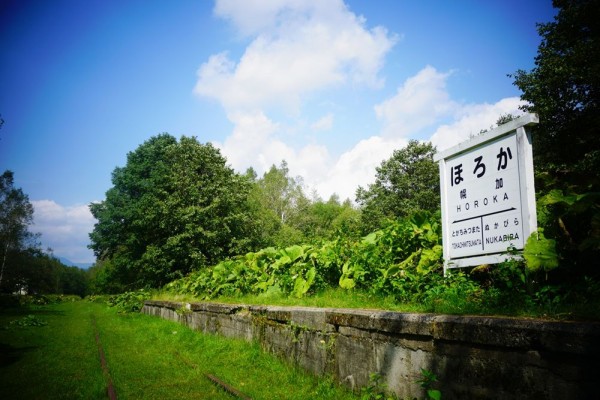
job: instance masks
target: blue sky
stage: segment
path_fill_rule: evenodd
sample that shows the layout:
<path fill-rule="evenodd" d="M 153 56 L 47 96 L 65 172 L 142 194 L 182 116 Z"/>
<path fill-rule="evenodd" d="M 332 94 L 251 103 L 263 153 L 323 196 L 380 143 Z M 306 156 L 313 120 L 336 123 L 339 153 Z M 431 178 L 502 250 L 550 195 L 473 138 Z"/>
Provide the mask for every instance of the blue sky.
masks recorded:
<path fill-rule="evenodd" d="M 431 140 L 441 151 L 492 125 L 501 113 L 517 112 L 520 94 L 507 74 L 532 68 L 539 41 L 535 23 L 551 21 L 555 13 L 550 0 L 494 1 L 468 0 L 445 1 L 361 0 L 274 0 L 216 1 L 104 0 L 0 1 L 0 113 L 5 122 L 0 131 L 0 170 L 11 169 L 15 174 L 15 184 L 26 192 L 35 208 L 33 231 L 42 232 L 42 245 L 54 248 L 54 254 L 79 262 L 94 262 L 93 254 L 86 246 L 94 221 L 86 205 L 103 199 L 115 167 L 125 165 L 126 154 L 157 133 L 192 136 L 218 146 L 232 167 L 241 172 L 251 166 L 260 173 L 285 158 L 293 175 L 303 176 L 308 193 L 314 191 L 326 199 L 333 193 L 353 200 L 356 188 L 373 182 L 376 167 L 410 139 Z"/>

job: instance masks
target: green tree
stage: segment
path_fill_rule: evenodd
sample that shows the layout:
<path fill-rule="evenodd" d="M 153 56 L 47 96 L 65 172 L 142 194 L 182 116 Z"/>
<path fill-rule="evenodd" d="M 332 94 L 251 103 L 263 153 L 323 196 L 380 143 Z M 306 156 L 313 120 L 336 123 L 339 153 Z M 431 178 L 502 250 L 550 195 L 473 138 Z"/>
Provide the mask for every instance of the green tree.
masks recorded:
<path fill-rule="evenodd" d="M 19 277 L 23 283 L 22 287 L 25 288 L 28 294 L 58 294 L 62 293 L 61 276 L 60 276 L 62 265 L 59 260 L 43 253 L 39 248 L 35 250 L 22 253 L 23 258 L 20 264 L 20 270 Z"/>
<path fill-rule="evenodd" d="M 256 237 L 260 239 L 254 248 L 263 248 L 272 246 L 285 247 L 295 244 L 306 243 L 316 243 L 339 236 L 359 236 L 358 229 L 360 212 L 348 200 L 341 204 L 339 198 L 335 193 L 326 202 L 315 194 L 309 199 L 304 192 L 302 178 L 290 176 L 289 169 L 284 159 L 278 167 L 274 165 L 258 179 L 255 171 L 251 168 L 247 170 L 245 175 L 253 184 L 249 199 L 255 220 Z"/>
<path fill-rule="evenodd" d="M 553 5 L 558 10 L 553 22 L 538 24 L 538 31 L 542 39 L 535 59 L 535 67 L 530 71 L 519 70 L 513 75 L 515 84 L 523 93 L 521 98 L 528 102 L 522 109 L 539 114 L 540 122 L 533 133 L 533 147 L 536 170 L 536 182 L 538 213 L 538 226 L 543 231 L 538 240 L 530 239 L 525 250 L 529 255 L 528 264 L 530 268 L 543 270 L 544 279 L 561 286 L 594 277 L 597 281 L 600 276 L 595 266 L 600 255 L 600 202 L 598 172 L 600 168 L 600 136 L 597 132 L 600 121 L 600 2 L 596 0 L 554 0 Z M 580 288 L 565 290 L 573 295 L 585 296 L 588 287 L 595 286 L 586 281 Z M 550 273 L 545 272 L 554 268 Z"/>
<path fill-rule="evenodd" d="M 533 137 L 536 168 L 551 173 L 570 185 L 577 184 L 585 184 L 597 179 L 600 162 L 600 136 L 597 132 L 600 121 L 600 4 L 598 0 L 554 0 L 553 4 L 558 12 L 553 22 L 538 24 L 538 31 L 542 40 L 535 58 L 535 67 L 530 71 L 519 70 L 514 75 L 514 83 L 523 93 L 521 98 L 529 103 L 521 109 L 539 114 L 540 122 Z"/>
<path fill-rule="evenodd" d="M 88 292 L 88 279 L 86 271 L 82 270 L 81 268 L 70 266 L 61 265 L 59 277 L 60 281 L 60 293 L 65 294 L 77 295 L 84 298 Z"/>
<path fill-rule="evenodd" d="M 36 236 L 29 231 L 29 226 L 33 221 L 33 214 L 34 210 L 27 195 L 19 188 L 14 188 L 14 175 L 12 171 L 7 170 L 0 177 L 0 288 L 2 287 L 8 265 L 16 268 L 16 259 L 11 260 L 11 256 L 16 258 L 23 252 L 32 246 L 32 241 Z M 9 292 L 14 290 L 17 283 L 15 278 L 11 285 L 5 285 L 4 290 Z"/>
<path fill-rule="evenodd" d="M 406 147 L 395 151 L 389 160 L 384 160 L 377 169 L 375 182 L 366 189 L 359 187 L 357 191 L 356 198 L 362 209 L 363 231 L 365 233 L 381 228 L 387 221 L 410 215 L 418 210 L 436 211 L 440 208 L 439 175 L 438 165 L 432 159 L 437 149 L 430 143 L 422 143 L 411 139 Z"/>
<path fill-rule="evenodd" d="M 274 164 L 263 176 L 258 182 L 263 191 L 265 202 L 265 207 L 271 210 L 275 213 L 282 223 L 286 223 L 291 218 L 298 213 L 298 207 L 302 204 L 307 202 L 302 189 L 301 179 L 289 176 L 289 169 L 285 160 L 283 160 L 278 169 Z"/>
<path fill-rule="evenodd" d="M 126 287 L 120 278 L 117 271 L 112 264 L 110 259 L 105 259 L 103 260 L 97 260 L 95 264 L 87 270 L 87 279 L 89 283 L 88 292 L 91 294 L 118 294 L 126 291 Z"/>
<path fill-rule="evenodd" d="M 303 215 L 310 202 L 304 194 L 302 187 L 302 181 L 300 177 L 295 178 L 290 176 L 286 161 L 282 161 L 279 167 L 274 165 L 259 179 L 254 179 L 254 183 L 250 198 L 251 206 L 254 212 L 257 226 L 260 230 L 261 241 L 261 247 L 272 246 L 278 246 L 282 247 L 303 242 L 305 238 L 298 226 Z M 257 176 L 252 169 L 245 174 L 249 178 Z"/>
<path fill-rule="evenodd" d="M 304 217 L 299 225 L 299 228 L 310 242 L 318 242 L 324 240 L 331 240 L 337 237 L 353 237 L 355 238 L 360 236 L 359 226 L 360 220 L 360 211 L 354 207 L 349 200 L 340 203 L 338 194 L 334 194 L 326 201 L 315 197 L 304 213 Z"/>
<path fill-rule="evenodd" d="M 126 167 L 114 169 L 112 180 L 114 186 L 107 191 L 106 198 L 103 202 L 90 205 L 91 212 L 98 221 L 90 235 L 92 248 L 99 259 L 111 259 L 114 275 L 121 283 L 133 287 L 160 286 L 195 269 L 214 264 L 227 257 L 245 251 L 251 241 L 247 235 L 252 224 L 247 201 L 249 183 L 247 178 L 239 175 L 226 165 L 226 159 L 210 144 L 201 144 L 194 138 L 182 137 L 179 141 L 167 134 L 161 134 L 150 139 L 128 154 Z"/>

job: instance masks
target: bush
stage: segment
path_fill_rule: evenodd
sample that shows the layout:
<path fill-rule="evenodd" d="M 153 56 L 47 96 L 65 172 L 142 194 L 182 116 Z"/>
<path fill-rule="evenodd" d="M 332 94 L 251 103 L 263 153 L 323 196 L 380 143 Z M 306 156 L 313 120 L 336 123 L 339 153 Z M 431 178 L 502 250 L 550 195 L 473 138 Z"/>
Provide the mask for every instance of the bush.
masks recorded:
<path fill-rule="evenodd" d="M 19 296 L 19 301 L 21 305 L 43 305 L 56 304 L 64 302 L 69 302 L 80 301 L 81 297 L 77 295 L 65 295 L 61 294 L 55 295 L 29 295 Z"/>
<path fill-rule="evenodd" d="M 209 300 L 222 296 L 237 297 L 248 295 L 269 298 L 273 296 L 304 297 L 331 288 L 339 287 L 347 291 L 357 291 L 371 298 L 392 298 L 396 303 L 417 304 L 422 311 L 459 314 L 470 313 L 517 314 L 562 316 L 597 316 L 600 303 L 600 282 L 595 276 L 581 275 L 572 277 L 564 283 L 556 281 L 554 275 L 568 269 L 565 265 L 556 266 L 552 254 L 553 242 L 541 234 L 527 242 L 525 260 L 515 257 L 495 265 L 484 265 L 469 269 L 451 270 L 443 277 L 443 259 L 441 241 L 441 226 L 438 215 L 425 212 L 417 212 L 407 218 L 401 219 L 359 240 L 340 238 L 325 243 L 320 246 L 298 245 L 280 249 L 268 248 L 224 261 L 210 268 L 202 269 L 165 286 L 167 292 Z"/>
<path fill-rule="evenodd" d="M 150 299 L 150 292 L 149 292 L 142 289 L 138 291 L 133 291 L 127 292 L 114 296 L 109 297 L 107 302 L 110 307 L 116 307 L 119 313 L 126 313 L 139 312 L 142 308 L 144 304 L 144 301 Z"/>

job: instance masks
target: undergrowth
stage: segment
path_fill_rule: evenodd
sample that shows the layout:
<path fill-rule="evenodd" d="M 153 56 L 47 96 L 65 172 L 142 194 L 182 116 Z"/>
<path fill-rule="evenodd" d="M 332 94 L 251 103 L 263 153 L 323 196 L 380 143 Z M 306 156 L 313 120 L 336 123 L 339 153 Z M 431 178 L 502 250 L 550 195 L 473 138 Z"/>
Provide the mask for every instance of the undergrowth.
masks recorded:
<path fill-rule="evenodd" d="M 298 245 L 280 249 L 270 248 L 246 254 L 194 272 L 165 286 L 157 298 L 239 303 L 354 308 L 377 308 L 411 312 L 423 312 L 457 314 L 493 314 L 565 319 L 600 319 L 600 280 L 587 275 L 570 278 L 567 285 L 548 278 L 556 264 L 556 254 L 553 249 L 553 242 L 546 239 L 541 232 L 529 239 L 524 260 L 515 254 L 505 262 L 493 266 L 483 265 L 471 269 L 449 270 L 444 277 L 441 238 L 441 225 L 438 216 L 419 211 L 409 218 L 399 220 L 381 230 L 357 240 L 339 238 L 319 245 Z"/>
<path fill-rule="evenodd" d="M 28 305 L 15 308 L 0 308 L 0 326 L 10 325 L 10 321 L 20 321 L 12 325 L 14 329 L 0 329 L 0 399 L 107 399 L 107 384 L 99 357 L 98 341 L 102 345 L 106 364 L 119 399 L 232 399 L 230 395 L 207 379 L 206 374 L 211 374 L 252 398 L 259 399 L 356 399 L 354 394 L 334 383 L 332 379 L 315 377 L 278 359 L 273 355 L 263 352 L 258 344 L 240 340 L 202 334 L 177 323 L 137 313 L 123 314 L 98 302 L 80 301 L 36 306 Z M 275 386 L 264 382 L 278 382 Z M 38 320 L 48 323 L 38 325 Z"/>

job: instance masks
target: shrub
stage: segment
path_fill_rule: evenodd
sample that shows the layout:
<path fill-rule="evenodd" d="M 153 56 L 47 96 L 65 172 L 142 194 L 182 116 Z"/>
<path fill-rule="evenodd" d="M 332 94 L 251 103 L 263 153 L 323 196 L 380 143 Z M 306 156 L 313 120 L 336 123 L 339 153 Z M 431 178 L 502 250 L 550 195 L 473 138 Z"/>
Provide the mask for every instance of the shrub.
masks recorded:
<path fill-rule="evenodd" d="M 150 298 L 150 292 L 149 292 L 142 289 L 138 291 L 132 291 L 109 297 L 107 302 L 110 307 L 116 307 L 120 313 L 126 313 L 139 312 L 142 308 L 144 304 L 144 301 Z"/>

